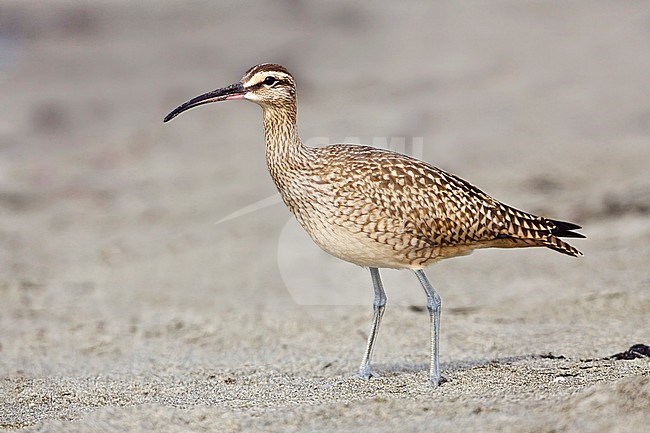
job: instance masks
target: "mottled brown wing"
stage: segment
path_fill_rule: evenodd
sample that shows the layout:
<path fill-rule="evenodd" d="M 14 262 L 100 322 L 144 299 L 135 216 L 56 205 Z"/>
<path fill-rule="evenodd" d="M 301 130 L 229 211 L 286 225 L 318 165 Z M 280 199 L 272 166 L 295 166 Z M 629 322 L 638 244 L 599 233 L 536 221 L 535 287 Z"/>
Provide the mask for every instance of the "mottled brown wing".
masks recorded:
<path fill-rule="evenodd" d="M 448 245 L 471 244 L 496 238 L 502 229 L 495 223 L 495 212 L 498 207 L 498 202 L 464 180 L 415 159 L 388 151 L 362 146 L 341 146 L 339 157 L 334 159 L 328 168 L 329 173 L 337 173 L 335 204 L 343 216 L 354 219 L 364 226 L 371 225 L 373 230 L 400 232 L 405 232 L 432 245 Z"/>

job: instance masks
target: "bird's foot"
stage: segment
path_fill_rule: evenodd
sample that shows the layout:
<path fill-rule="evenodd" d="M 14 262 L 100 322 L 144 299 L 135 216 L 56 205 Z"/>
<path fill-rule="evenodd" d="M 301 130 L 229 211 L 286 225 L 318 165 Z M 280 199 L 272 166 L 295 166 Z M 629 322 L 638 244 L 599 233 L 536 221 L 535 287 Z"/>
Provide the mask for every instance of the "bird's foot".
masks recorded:
<path fill-rule="evenodd" d="M 448 379 L 443 376 L 436 377 L 432 376 L 430 376 L 428 381 L 433 387 L 437 387 L 446 382 L 448 382 Z"/>
<path fill-rule="evenodd" d="M 368 380 L 372 377 L 378 378 L 380 376 L 372 371 L 369 364 L 368 364 L 361 366 L 360 370 L 359 368 L 358 376 L 365 380 Z"/>

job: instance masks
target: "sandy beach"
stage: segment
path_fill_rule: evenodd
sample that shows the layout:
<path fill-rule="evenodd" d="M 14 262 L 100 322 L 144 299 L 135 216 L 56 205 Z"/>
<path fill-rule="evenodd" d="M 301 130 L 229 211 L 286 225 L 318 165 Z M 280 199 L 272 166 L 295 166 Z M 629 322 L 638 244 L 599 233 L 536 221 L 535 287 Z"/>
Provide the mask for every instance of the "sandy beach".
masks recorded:
<path fill-rule="evenodd" d="M 587 1 L 396 2 L 219 2 L 68 0 L 32 2 L 3 0 L 0 9 L 0 430 L 27 432 L 400 432 L 643 432 L 650 423 L 650 357 L 614 357 L 637 343 L 650 345 L 650 44 L 650 6 L 647 2 Z M 366 381 L 356 377 L 372 315 L 372 289 L 368 271 L 327 256 L 307 238 L 280 202 L 266 168 L 260 109 L 242 101 L 197 108 L 164 125 L 164 114 L 195 95 L 236 82 L 250 65 L 276 61 L 292 71 L 298 83 L 300 137 L 310 145 L 352 141 L 396 148 L 463 177 L 505 203 L 535 213 L 580 224 L 588 239 L 571 241 L 586 256 L 577 260 L 546 249 L 486 250 L 431 266 L 426 272 L 442 298 L 441 365 L 446 382 L 436 389 L 427 383 L 429 327 L 424 294 L 411 272 L 385 271 L 387 306 L 373 364 L 379 376 Z"/>

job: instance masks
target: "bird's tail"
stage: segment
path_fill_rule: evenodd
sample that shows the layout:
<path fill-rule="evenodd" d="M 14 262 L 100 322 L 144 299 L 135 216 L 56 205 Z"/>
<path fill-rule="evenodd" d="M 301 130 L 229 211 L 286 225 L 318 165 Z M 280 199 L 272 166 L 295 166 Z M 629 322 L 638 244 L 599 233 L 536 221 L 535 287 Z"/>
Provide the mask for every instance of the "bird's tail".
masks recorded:
<path fill-rule="evenodd" d="M 574 232 L 574 230 L 582 229 L 582 227 L 576 224 L 568 222 L 549 219 L 545 219 L 556 227 L 552 230 L 552 234 L 557 237 L 581 238 L 585 238 L 585 236 L 579 233 Z"/>
<path fill-rule="evenodd" d="M 574 247 L 558 238 L 560 237 L 571 238 L 585 238 L 585 236 L 579 233 L 572 231 L 583 228 L 576 224 L 559 220 L 545 219 L 556 227 L 551 230 L 552 236 L 549 237 L 546 242 L 546 246 L 556 251 L 575 257 L 583 256 L 583 253 Z"/>
<path fill-rule="evenodd" d="M 579 257 L 583 256 L 583 253 L 571 245 L 565 242 L 559 238 L 555 236 L 550 236 L 544 243 L 544 245 L 551 249 L 559 252 L 565 254 L 575 257 Z M 572 237 L 585 237 L 575 233 L 572 234 L 580 236 L 569 236 Z"/>
<path fill-rule="evenodd" d="M 505 205 L 501 205 L 502 219 L 505 223 L 504 230 L 499 237 L 507 237 L 523 246 L 544 246 L 564 254 L 576 257 L 584 256 L 579 250 L 560 239 L 561 237 L 572 238 L 585 238 L 585 236 L 574 231 L 582 228 L 581 226 L 568 222 L 550 219 L 533 215 Z"/>

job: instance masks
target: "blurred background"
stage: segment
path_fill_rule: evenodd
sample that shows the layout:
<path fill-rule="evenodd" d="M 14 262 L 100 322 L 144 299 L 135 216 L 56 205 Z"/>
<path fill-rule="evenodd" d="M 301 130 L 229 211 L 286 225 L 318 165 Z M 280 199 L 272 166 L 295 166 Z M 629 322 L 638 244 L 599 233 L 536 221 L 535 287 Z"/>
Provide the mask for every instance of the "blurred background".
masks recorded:
<path fill-rule="evenodd" d="M 587 356 L 612 352 L 647 333 L 650 248 L 650 97 L 650 8 L 647 1 L 520 1 L 320 2 L 51 0 L 35 2 L 4 0 L 0 4 L 0 308 L 0 369 L 27 374 L 162 369 L 175 365 L 233 366 L 241 362 L 273 363 L 322 356 L 338 357 L 340 372 L 352 371 L 360 356 L 370 317 L 372 293 L 368 272 L 326 256 L 297 230 L 282 203 L 215 224 L 225 217 L 276 194 L 265 164 L 260 109 L 252 103 L 238 102 L 196 108 L 163 126 L 162 116 L 193 96 L 238 81 L 248 67 L 265 61 L 283 64 L 295 75 L 298 85 L 300 135 L 305 141 L 374 143 L 400 138 L 424 160 L 463 177 L 509 205 L 583 225 L 587 240 L 573 243 L 587 255 L 579 261 L 546 250 L 486 251 L 434 266 L 428 274 L 444 300 L 443 361 L 557 350 Z M 421 290 L 410 273 L 386 272 L 389 307 L 378 352 L 379 360 L 426 362 L 427 320 Z"/>

